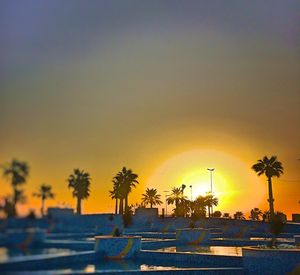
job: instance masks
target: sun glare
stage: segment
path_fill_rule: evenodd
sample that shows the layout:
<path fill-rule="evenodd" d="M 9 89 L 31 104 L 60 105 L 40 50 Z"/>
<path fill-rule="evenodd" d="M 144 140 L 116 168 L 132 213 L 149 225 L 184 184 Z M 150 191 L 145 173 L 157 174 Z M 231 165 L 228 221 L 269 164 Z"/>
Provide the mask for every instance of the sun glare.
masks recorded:
<path fill-rule="evenodd" d="M 224 212 L 240 211 L 249 212 L 251 208 L 255 207 L 261 203 L 265 195 L 265 187 L 247 165 L 237 158 L 226 153 L 212 150 L 192 150 L 177 155 L 161 164 L 149 179 L 146 187 L 157 188 L 160 194 L 167 190 L 171 191 L 171 187 L 180 187 L 183 183 L 186 187 L 184 194 L 189 198 L 195 199 L 199 195 L 204 195 L 210 191 L 211 185 L 210 173 L 212 173 L 212 190 L 214 195 L 219 198 L 219 206 L 215 208 Z M 216 168 L 213 172 L 208 171 L 207 168 Z"/>

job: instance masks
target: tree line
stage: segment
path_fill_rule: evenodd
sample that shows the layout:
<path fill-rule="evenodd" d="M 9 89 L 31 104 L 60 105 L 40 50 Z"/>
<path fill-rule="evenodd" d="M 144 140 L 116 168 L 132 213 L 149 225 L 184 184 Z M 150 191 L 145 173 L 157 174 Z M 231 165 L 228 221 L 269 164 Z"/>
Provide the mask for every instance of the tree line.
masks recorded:
<path fill-rule="evenodd" d="M 17 210 L 17 205 L 21 204 L 26 202 L 26 196 L 24 190 L 24 185 L 27 181 L 30 171 L 29 166 L 26 162 L 13 159 L 12 161 L 2 166 L 3 171 L 3 175 L 10 183 L 12 187 L 12 194 L 4 197 L 0 209 L 5 213 L 7 217 L 14 217 L 18 215 Z M 72 194 L 77 200 L 77 214 L 81 214 L 81 201 L 88 198 L 90 194 L 90 185 L 91 179 L 89 174 L 83 170 L 78 169 L 74 169 L 73 173 L 69 176 L 67 180 L 69 188 L 73 189 Z M 45 201 L 48 199 L 53 199 L 55 195 L 52 190 L 52 186 L 50 184 L 42 183 L 39 187 L 37 191 L 32 194 L 33 196 L 41 199 L 41 215 L 44 216 L 45 214 Z"/>
<path fill-rule="evenodd" d="M 218 205 L 219 200 L 210 193 L 204 196 L 199 196 L 194 200 L 189 200 L 184 194 L 185 184 L 180 187 L 173 187 L 170 195 L 168 195 L 166 200 L 167 204 L 174 204 L 173 215 L 179 217 L 199 217 L 203 216 L 214 217 L 221 216 L 220 210 L 213 212 L 213 207 Z M 12 194 L 4 197 L 0 210 L 4 211 L 8 217 L 17 216 L 17 204 L 26 202 L 26 197 L 24 191 L 24 185 L 28 179 L 30 170 L 27 163 L 13 158 L 12 161 L 2 166 L 3 171 L 3 175 L 10 183 L 12 187 Z M 131 170 L 124 167 L 112 178 L 113 187 L 109 192 L 109 196 L 115 200 L 115 213 L 121 214 L 128 213 L 131 209 L 129 202 L 129 196 L 133 189 L 139 184 L 138 175 Z M 283 173 L 283 168 L 282 163 L 278 161 L 276 156 L 269 157 L 265 156 L 256 162 L 251 168 L 256 172 L 258 176 L 265 175 L 267 179 L 268 187 L 268 196 L 269 210 L 265 214 L 257 208 L 252 209 L 250 215 L 251 219 L 257 220 L 261 217 L 271 218 L 274 217 L 274 200 L 272 182 L 273 177 L 280 177 Z M 78 169 L 74 169 L 67 179 L 67 185 L 72 191 L 73 198 L 76 198 L 76 213 L 81 215 L 82 209 L 82 200 L 87 199 L 90 195 L 91 178 L 89 173 L 83 170 Z M 142 203 L 137 207 L 146 207 L 148 204 L 151 207 L 162 204 L 161 195 L 160 196 L 155 188 L 147 188 L 145 192 L 142 196 Z M 50 184 L 43 183 L 39 187 L 38 191 L 32 195 L 41 199 L 41 214 L 44 215 L 45 201 L 48 199 L 53 199 L 55 195 Z M 244 215 L 241 211 L 237 211 L 233 217 L 237 219 L 245 219 Z M 224 213 L 223 218 L 230 218 L 229 213 Z"/>

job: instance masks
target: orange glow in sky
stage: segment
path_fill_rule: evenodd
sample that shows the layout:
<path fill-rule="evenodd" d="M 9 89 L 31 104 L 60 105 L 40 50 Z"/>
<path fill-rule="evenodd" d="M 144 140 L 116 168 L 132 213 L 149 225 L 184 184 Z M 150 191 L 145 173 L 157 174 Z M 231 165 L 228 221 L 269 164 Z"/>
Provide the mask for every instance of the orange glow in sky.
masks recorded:
<path fill-rule="evenodd" d="M 255 206 L 267 211 L 267 185 L 265 176 L 257 177 L 250 167 L 264 156 L 276 155 L 284 168 L 284 176 L 273 180 L 275 208 L 289 215 L 300 212 L 300 126 L 300 62 L 299 9 L 288 1 L 278 1 L 273 6 L 264 1 L 245 1 L 238 5 L 233 1 L 185 1 L 138 1 L 133 5 L 125 1 L 77 1 L 71 5 L 63 0 L 59 5 L 54 1 L 0 1 L 1 18 L 0 27 L 1 40 L 0 49 L 0 166 L 14 158 L 29 163 L 30 175 L 24 187 L 28 203 L 19 206 L 20 213 L 27 214 L 30 207 L 40 212 L 40 200 L 31 196 L 42 183 L 52 184 L 56 199 L 46 201 L 46 206 L 76 206 L 76 201 L 68 187 L 66 180 L 75 167 L 89 171 L 92 180 L 90 197 L 82 202 L 83 213 L 114 212 L 114 201 L 109 198 L 113 177 L 125 166 L 138 174 L 140 183 L 129 196 L 129 203 L 139 203 L 147 187 L 157 189 L 165 201 L 165 191 L 186 184 L 185 195 L 191 197 L 191 185 L 194 198 L 210 190 L 210 175 L 206 168 L 213 167 L 213 191 L 220 201 L 216 210 L 233 213 L 237 211 L 248 213 Z M 11 185 L 0 176 L 0 197 L 12 194 Z"/>
<path fill-rule="evenodd" d="M 246 212 L 250 209 L 259 206 L 263 200 L 265 195 L 265 190 L 260 181 L 247 165 L 237 158 L 225 153 L 211 150 L 193 150 L 179 154 L 164 162 L 154 173 L 148 180 L 146 184 L 148 188 L 153 187 L 158 189 L 161 194 L 172 186 L 180 187 L 182 184 L 186 184 L 185 195 L 189 198 L 195 198 L 199 195 L 205 195 L 210 189 L 210 175 L 206 168 L 210 167 L 214 167 L 213 178 L 213 192 L 215 196 L 219 198 L 220 203 L 216 209 L 224 212 L 231 212 L 239 210 Z M 189 186 L 192 185 L 192 190 Z"/>

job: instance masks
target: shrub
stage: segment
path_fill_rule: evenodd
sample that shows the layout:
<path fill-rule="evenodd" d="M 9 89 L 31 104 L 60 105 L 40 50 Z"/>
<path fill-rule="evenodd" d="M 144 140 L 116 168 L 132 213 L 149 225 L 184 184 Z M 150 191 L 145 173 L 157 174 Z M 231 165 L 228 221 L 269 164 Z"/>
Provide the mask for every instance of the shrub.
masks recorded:
<path fill-rule="evenodd" d="M 221 211 L 215 211 L 212 215 L 212 217 L 219 218 L 223 215 L 222 214 Z"/>
<path fill-rule="evenodd" d="M 26 217 L 27 218 L 33 220 L 37 219 L 36 218 L 36 215 L 33 209 L 31 209 L 29 213 Z"/>
<path fill-rule="evenodd" d="M 191 220 L 188 227 L 191 229 L 194 229 L 195 227 L 195 223 L 192 219 L 192 222 Z"/>
<path fill-rule="evenodd" d="M 121 236 L 121 233 L 118 227 L 116 227 L 113 232 L 113 237 L 117 237 Z"/>

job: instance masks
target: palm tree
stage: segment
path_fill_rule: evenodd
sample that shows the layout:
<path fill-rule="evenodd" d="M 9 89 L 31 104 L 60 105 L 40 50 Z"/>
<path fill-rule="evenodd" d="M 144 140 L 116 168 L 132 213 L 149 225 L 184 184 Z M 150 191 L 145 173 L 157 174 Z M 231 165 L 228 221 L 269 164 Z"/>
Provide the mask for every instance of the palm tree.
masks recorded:
<path fill-rule="evenodd" d="M 161 199 L 161 195 L 157 194 L 157 189 L 151 188 L 152 189 L 147 188 L 145 194 L 142 194 L 143 198 L 142 199 L 142 203 L 145 204 L 146 207 L 148 203 L 149 205 L 150 203 L 150 208 L 153 208 L 153 205 L 161 205 L 162 203 Z"/>
<path fill-rule="evenodd" d="M 71 174 L 67 180 L 68 182 L 68 187 L 73 189 L 72 195 L 77 198 L 77 214 L 81 215 L 81 201 L 88 198 L 90 194 L 90 183 L 91 179 L 89 173 L 88 173 L 83 170 L 78 169 L 74 169 L 73 174 Z"/>
<path fill-rule="evenodd" d="M 237 219 L 241 220 L 245 220 L 244 213 L 240 211 L 238 211 L 234 214 L 234 218 Z"/>
<path fill-rule="evenodd" d="M 13 212 L 17 215 L 16 206 L 18 202 L 21 202 L 25 200 L 25 196 L 22 189 L 20 189 L 20 185 L 21 187 L 26 181 L 29 174 L 29 167 L 27 163 L 26 162 L 18 161 L 17 159 L 13 159 L 12 161 L 3 167 L 4 171 L 3 172 L 3 176 L 10 180 L 13 190 L 13 195 L 12 202 L 14 210 Z"/>
<path fill-rule="evenodd" d="M 12 217 L 16 215 L 15 210 L 15 208 L 11 197 L 9 196 L 3 198 L 3 202 L 0 206 L 0 210 L 4 212 L 7 218 Z"/>
<path fill-rule="evenodd" d="M 52 191 L 52 186 L 50 185 L 45 184 L 41 184 L 39 188 L 38 192 L 33 193 L 33 196 L 40 198 L 41 198 L 41 215 L 44 216 L 44 210 L 45 200 L 48 199 L 53 199 L 55 195 L 54 194 Z"/>
<path fill-rule="evenodd" d="M 208 206 L 208 213 L 210 218 L 211 216 L 211 209 L 214 207 L 212 206 L 217 206 L 219 201 L 218 202 L 218 198 L 214 197 L 214 195 L 213 194 L 209 194 L 205 196 L 206 202 L 207 208 Z"/>
<path fill-rule="evenodd" d="M 205 217 L 206 215 L 206 208 L 207 204 L 206 201 L 206 197 L 202 196 L 198 196 L 192 203 L 191 201 L 191 207 L 192 215 L 195 217 Z"/>
<path fill-rule="evenodd" d="M 278 161 L 276 156 L 271 156 L 273 157 L 269 158 L 265 155 L 262 160 L 258 160 L 258 162 L 252 166 L 252 168 L 258 175 L 259 176 L 263 174 L 265 174 L 267 178 L 268 182 L 269 199 L 268 199 L 271 218 L 272 219 L 274 215 L 274 202 L 272 186 L 272 177 L 277 176 L 275 177 L 280 177 L 281 174 L 283 174 L 283 168 L 282 163 Z"/>
<path fill-rule="evenodd" d="M 114 185 L 113 186 L 113 190 L 111 190 L 109 191 L 109 195 L 111 198 L 116 200 L 115 205 L 115 214 L 119 213 L 118 212 L 118 201 L 120 198 L 120 207 L 121 205 L 121 198 L 122 198 L 121 196 L 119 183 L 115 180 L 113 180 Z M 122 204 L 122 208 L 123 210 L 123 206 Z M 123 201 L 122 202 L 123 204 Z"/>
<path fill-rule="evenodd" d="M 185 185 L 180 186 L 182 187 L 178 187 L 180 188 L 173 187 L 170 195 L 168 195 L 167 199 L 167 203 L 170 204 L 174 204 L 175 202 L 175 214 L 176 216 L 180 215 L 180 206 L 181 204 L 185 204 L 185 202 L 187 199 L 187 198 L 184 194 Z"/>
<path fill-rule="evenodd" d="M 119 185 L 120 197 L 121 195 L 120 204 L 120 213 L 123 214 L 123 200 L 124 198 L 125 208 L 125 213 L 129 211 L 128 198 L 129 194 L 134 186 L 135 188 L 137 183 L 138 184 L 139 183 L 137 179 L 138 175 L 132 172 L 132 170 L 125 167 L 123 167 L 121 171 L 119 171 L 115 177 L 114 176 L 113 181 L 117 182 L 118 187 Z"/>
<path fill-rule="evenodd" d="M 259 208 L 255 208 L 251 210 L 250 214 L 250 218 L 253 220 L 260 220 L 260 218 L 263 214 L 261 210 Z"/>

